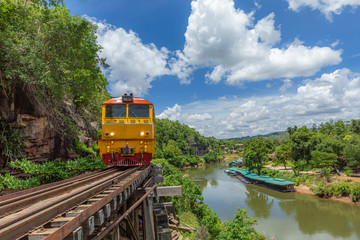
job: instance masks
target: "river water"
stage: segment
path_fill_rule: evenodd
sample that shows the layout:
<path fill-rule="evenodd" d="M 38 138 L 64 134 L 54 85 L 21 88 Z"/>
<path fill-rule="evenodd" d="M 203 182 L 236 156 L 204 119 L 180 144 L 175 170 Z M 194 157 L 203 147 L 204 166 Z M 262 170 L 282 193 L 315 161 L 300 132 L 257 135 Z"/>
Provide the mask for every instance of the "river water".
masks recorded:
<path fill-rule="evenodd" d="M 204 201 L 212 210 L 216 212 L 222 221 L 226 221 L 231 220 L 237 208 L 246 208 L 249 216 L 257 218 L 258 222 L 256 229 L 267 237 L 275 239 L 317 239 L 360 239 L 360 206 L 354 206 L 338 202 L 322 199 L 312 196 L 296 193 L 282 193 L 262 187 L 250 184 L 245 184 L 235 177 L 225 174 L 224 170 L 228 168 L 226 163 L 221 163 L 209 164 L 202 168 L 194 168 L 182 170 L 183 172 L 189 174 L 189 178 L 197 184 L 202 189 L 203 193 Z"/>

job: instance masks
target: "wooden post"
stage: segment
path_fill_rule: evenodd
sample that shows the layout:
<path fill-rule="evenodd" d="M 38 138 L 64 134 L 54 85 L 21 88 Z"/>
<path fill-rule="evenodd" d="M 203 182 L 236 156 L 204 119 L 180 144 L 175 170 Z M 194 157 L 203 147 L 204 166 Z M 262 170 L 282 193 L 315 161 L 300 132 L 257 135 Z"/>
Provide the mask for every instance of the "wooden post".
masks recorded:
<path fill-rule="evenodd" d="M 144 233 L 145 237 L 144 239 L 151 240 L 155 240 L 155 229 L 153 211 L 153 202 L 152 197 L 148 196 L 144 201 L 144 211 L 143 216 L 145 224 L 144 225 L 144 229 L 145 229 Z"/>

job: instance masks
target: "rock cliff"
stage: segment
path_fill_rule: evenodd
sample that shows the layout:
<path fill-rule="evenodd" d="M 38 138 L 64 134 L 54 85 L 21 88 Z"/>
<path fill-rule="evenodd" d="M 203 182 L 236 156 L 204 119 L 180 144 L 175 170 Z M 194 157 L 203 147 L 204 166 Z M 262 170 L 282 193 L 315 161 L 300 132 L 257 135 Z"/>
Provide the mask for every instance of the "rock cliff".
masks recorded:
<path fill-rule="evenodd" d="M 23 135 L 27 137 L 23 151 L 24 156 L 29 160 L 38 161 L 44 161 L 58 159 L 67 159 L 75 157 L 79 155 L 71 148 L 73 141 L 71 137 L 66 131 L 67 128 L 65 119 L 70 120 L 76 126 L 76 130 L 80 133 L 78 137 L 80 141 L 89 147 L 92 143 L 96 142 L 94 134 L 99 127 L 99 124 L 95 122 L 89 123 L 84 118 L 84 114 L 80 114 L 78 109 L 75 108 L 72 102 L 64 97 L 62 101 L 56 104 L 56 107 L 49 107 L 54 105 L 46 100 L 40 100 L 39 94 L 30 86 L 21 85 L 13 86 L 3 80 L 0 85 L 0 119 L 10 122 L 15 123 L 15 127 L 21 129 Z"/>

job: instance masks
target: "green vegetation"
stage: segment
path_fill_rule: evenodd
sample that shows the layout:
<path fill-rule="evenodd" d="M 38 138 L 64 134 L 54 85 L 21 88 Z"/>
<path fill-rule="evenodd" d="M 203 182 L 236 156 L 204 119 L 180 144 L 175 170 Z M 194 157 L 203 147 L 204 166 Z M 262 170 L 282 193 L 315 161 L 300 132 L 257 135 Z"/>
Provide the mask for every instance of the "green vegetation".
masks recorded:
<path fill-rule="evenodd" d="M 331 183 L 326 182 L 322 181 L 318 181 L 313 184 L 310 189 L 317 195 L 321 197 L 328 198 L 333 196 L 338 197 L 351 197 L 351 199 L 355 202 L 360 200 L 360 183 L 355 182 L 343 181 L 338 181 Z"/>
<path fill-rule="evenodd" d="M 181 172 L 177 169 L 187 165 L 193 166 L 203 163 L 208 163 L 221 160 L 225 149 L 240 151 L 242 150 L 240 146 L 236 146 L 237 141 L 218 140 L 201 136 L 198 132 L 191 128 L 178 122 L 174 122 L 167 119 L 156 119 L 156 131 L 157 145 L 155 157 L 152 161 L 153 164 L 161 164 L 164 172 L 164 181 L 161 185 L 168 186 L 181 185 L 183 190 L 182 196 L 168 197 L 161 199 L 166 202 L 169 201 L 173 202 L 177 215 L 181 217 L 181 221 L 193 227 L 197 228 L 197 232 L 190 234 L 183 234 L 183 236 L 193 239 L 264 239 L 264 237 L 256 232 L 253 226 L 257 220 L 248 217 L 244 210 L 239 210 L 235 215 L 232 221 L 222 224 L 219 218 L 203 201 L 202 193 L 198 186 L 186 177 L 182 177 Z M 194 155 L 198 150 L 212 150 L 201 157 Z M 271 144 L 271 141 L 266 143 Z"/>
<path fill-rule="evenodd" d="M 288 138 L 289 135 L 287 131 L 278 131 L 280 132 L 275 132 L 263 135 L 252 136 L 248 136 L 239 138 L 233 138 L 225 139 L 230 141 L 232 140 L 241 141 L 248 140 L 253 138 L 260 137 L 267 139 L 271 141 L 276 145 L 274 146 L 278 146 L 284 139 Z"/>
<path fill-rule="evenodd" d="M 157 146 L 154 158 L 165 158 L 171 164 L 176 167 L 193 166 L 204 163 L 219 161 L 221 152 L 219 148 L 222 143 L 222 141 L 213 138 L 201 136 L 198 132 L 186 125 L 171 121 L 167 119 L 156 119 L 156 132 Z M 201 157 L 195 154 L 199 151 L 211 151 Z"/>
<path fill-rule="evenodd" d="M 101 103 L 110 97 L 106 89 L 107 81 L 101 72 L 101 68 L 108 68 L 106 61 L 98 56 L 98 52 L 101 48 L 96 41 L 96 27 L 90 22 L 79 16 L 70 15 L 70 10 L 65 7 L 62 0 L 3 0 L 0 4 L 0 85 L 4 90 L 19 95 L 24 95 L 23 99 L 30 100 L 32 109 L 27 111 L 44 114 L 52 121 L 52 125 L 67 139 L 71 141 L 72 148 L 78 153 L 93 153 L 92 149 L 82 145 L 78 123 L 79 119 L 84 119 L 90 122 L 99 122 L 101 113 Z M 5 128 L 3 119 L 0 124 L 3 130 L 0 141 L 1 158 L 5 164 L 21 156 L 20 151 L 23 140 L 20 136 L 20 131 L 9 124 Z M 88 128 L 89 134 L 96 140 L 96 129 Z"/>
<path fill-rule="evenodd" d="M 98 102 L 104 97 L 98 88 L 105 89 L 107 82 L 100 70 L 100 66 L 107 67 L 104 60 L 99 58 L 97 54 L 100 47 L 96 42 L 96 27 L 80 16 L 73 16 L 69 14 L 70 10 L 57 3 L 62 1 L 50 1 L 51 8 L 45 7 L 46 1 L 4 0 L 0 5 L 0 24 L 1 34 L 0 63 L 2 75 L 6 80 L 13 84 L 20 84 L 35 88 L 41 96 L 48 100 L 55 96 L 58 100 L 65 96 L 72 98 L 78 107 L 87 107 L 88 110 L 99 111 Z"/>
<path fill-rule="evenodd" d="M 0 123 L 0 158 L 5 160 L 4 161 L 4 166 L 1 167 L 5 167 L 8 161 L 11 161 L 16 159 L 22 157 L 22 154 L 21 149 L 23 148 L 26 138 L 19 129 L 15 128 L 15 124 L 13 123 L 8 122 L 1 118 Z"/>
<path fill-rule="evenodd" d="M 164 182 L 159 185 L 167 186 L 182 185 L 183 193 L 181 196 L 167 197 L 161 200 L 166 202 L 170 200 L 174 204 L 177 214 L 181 216 L 182 221 L 198 229 L 197 233 L 185 235 L 193 239 L 264 239 L 264 237 L 256 232 L 253 226 L 256 222 L 256 220 L 248 217 L 245 210 L 238 210 L 232 221 L 222 223 L 216 213 L 212 212 L 210 208 L 205 204 L 203 203 L 203 199 L 201 191 L 197 185 L 187 178 L 182 176 L 180 171 L 166 160 L 164 159 L 154 159 L 153 164 L 162 164 L 164 175 Z M 194 216 L 189 219 L 183 216 L 187 216 L 189 215 Z"/>
<path fill-rule="evenodd" d="M 46 162 L 42 164 L 37 164 L 24 159 L 11 162 L 10 165 L 12 168 L 20 171 L 29 177 L 25 179 L 20 179 L 10 175 L 11 174 L 6 173 L 5 176 L 0 176 L 0 190 L 9 189 L 17 190 L 30 188 L 44 184 L 62 180 L 78 175 L 83 173 L 90 172 L 100 169 L 106 168 L 106 166 L 99 157 L 95 158 L 80 158 L 73 160 L 65 162 Z"/>
<path fill-rule="evenodd" d="M 261 170 L 264 164 L 268 159 L 266 154 L 272 151 L 273 147 L 273 146 L 272 142 L 261 137 L 257 137 L 246 141 L 244 145 L 245 145 L 244 158 L 244 163 L 247 168 L 251 171 L 256 170 L 259 175 Z"/>
<path fill-rule="evenodd" d="M 360 124 L 360 120 L 353 120 L 346 122 L 342 121 L 323 123 L 318 126 L 315 125 L 310 129 L 305 126 L 298 128 L 297 126 L 288 128 L 288 138 L 283 140 L 280 145 L 275 148 L 275 157 L 274 162 L 285 167 L 290 165 L 297 176 L 301 170 L 321 170 L 324 176 L 329 180 L 330 172 L 336 169 L 344 169 L 349 174 L 349 170 L 357 171 L 360 166 L 360 137 L 358 127 Z M 258 169 L 265 162 L 260 160 L 259 156 L 254 156 L 255 153 L 263 156 L 272 152 L 274 144 L 265 143 L 265 139 L 259 137 L 245 141 L 245 161 L 248 161 L 248 167 Z M 263 149 L 265 144 L 268 149 Z"/>
<path fill-rule="evenodd" d="M 322 123 L 318 126 L 314 124 L 311 129 L 305 126 L 298 128 L 297 126 L 288 128 L 288 138 L 284 139 L 275 149 L 275 157 L 270 163 L 277 165 L 282 165 L 286 168 L 287 166 L 292 168 L 293 172 L 282 172 L 262 168 L 266 161 L 266 155 L 271 153 L 276 143 L 270 144 L 266 139 L 259 137 L 244 141 L 245 148 L 244 153 L 244 158 L 245 166 L 251 170 L 255 170 L 259 173 L 273 177 L 282 178 L 294 182 L 298 185 L 301 183 L 309 186 L 314 193 L 321 197 L 329 198 L 333 196 L 337 197 L 346 196 L 351 197 L 353 201 L 360 201 L 360 184 L 356 182 L 340 180 L 333 178 L 335 171 L 342 170 L 347 176 L 351 176 L 354 172 L 358 172 L 360 167 L 360 120 L 353 120 L 349 121 L 342 121 Z M 301 174 L 302 170 L 317 172 L 321 173 L 316 176 Z"/>
<path fill-rule="evenodd" d="M 243 239 L 246 240 L 265 239 L 264 235 L 259 234 L 253 226 L 256 222 L 256 220 L 249 217 L 246 212 L 246 209 L 241 209 L 239 208 L 231 221 L 224 223 L 224 231 L 221 232 L 218 239 L 223 240 Z"/>

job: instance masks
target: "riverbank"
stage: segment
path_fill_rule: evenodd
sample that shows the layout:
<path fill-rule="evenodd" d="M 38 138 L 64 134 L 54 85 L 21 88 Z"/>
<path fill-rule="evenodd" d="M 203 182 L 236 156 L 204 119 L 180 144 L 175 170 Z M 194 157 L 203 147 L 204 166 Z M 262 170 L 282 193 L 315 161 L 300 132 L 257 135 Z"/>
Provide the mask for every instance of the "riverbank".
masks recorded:
<path fill-rule="evenodd" d="M 295 186 L 295 189 L 298 193 L 310 195 L 318 197 L 321 199 L 331 200 L 356 206 L 360 206 L 359 200 L 357 201 L 353 201 L 353 199 L 349 196 L 330 196 L 327 194 L 323 194 L 323 196 L 320 196 L 313 191 L 311 189 L 308 185 L 302 184 L 305 182 L 301 182 L 298 186 Z M 331 177 L 331 182 L 327 184 L 331 187 L 335 188 L 335 185 L 342 181 L 348 184 L 352 181 L 355 182 L 360 182 L 360 179 L 355 177 L 341 176 L 339 176 L 335 175 Z M 280 172 L 292 173 L 292 169 L 288 166 L 286 169 L 282 166 L 275 166 L 267 165 L 264 167 Z M 317 173 L 313 171 L 308 171 L 304 172 L 301 172 L 301 174 L 310 175 L 320 177 L 319 173 Z M 321 180 L 316 180 L 318 181 L 312 180 L 316 182 L 311 183 L 314 185 L 318 184 Z M 336 191 L 332 189 L 331 189 L 331 191 Z"/>
<path fill-rule="evenodd" d="M 301 185 L 295 186 L 295 188 L 296 192 L 301 194 L 305 194 L 317 197 L 321 199 L 325 199 L 339 202 L 356 206 L 360 206 L 359 202 L 355 202 L 349 197 L 337 197 L 333 196 L 329 198 L 322 198 L 318 196 L 312 191 L 311 191 L 310 187 L 307 186 L 303 184 L 299 184 Z"/>
<path fill-rule="evenodd" d="M 230 162 L 232 161 L 240 158 L 240 156 L 236 155 L 231 155 L 231 157 L 226 157 L 226 155 L 222 157 L 224 158 L 222 159 L 220 159 L 215 161 L 207 162 L 203 162 L 193 165 L 185 165 L 179 168 L 180 169 L 186 169 L 195 168 L 199 168 L 203 167 L 208 164 L 212 164 L 220 162 Z"/>
<path fill-rule="evenodd" d="M 345 204 L 335 201 L 327 201 L 309 194 L 288 193 L 284 193 L 251 184 L 245 184 L 235 177 L 225 174 L 223 171 L 229 167 L 223 162 L 220 163 L 207 164 L 202 168 L 183 169 L 182 176 L 186 174 L 189 179 L 195 182 L 198 187 L 202 190 L 204 201 L 213 211 L 217 213 L 223 223 L 232 219 L 237 208 L 246 208 L 249 215 L 254 218 L 257 218 L 258 222 L 255 228 L 269 239 L 288 240 L 286 239 L 321 239 L 334 240 L 341 239 L 354 240 L 359 239 L 360 233 L 357 227 L 360 223 L 360 208 L 349 204 Z"/>

